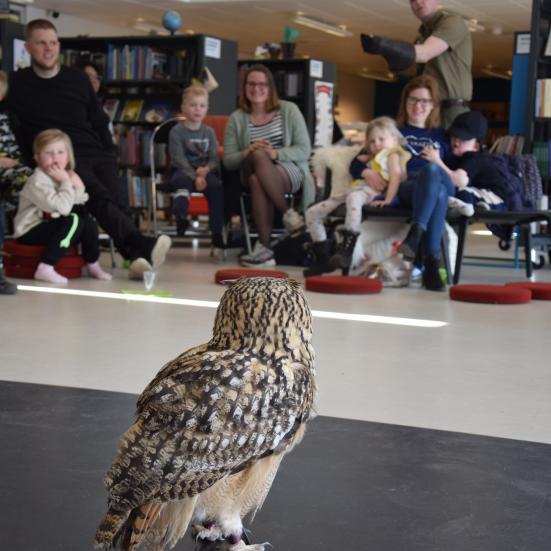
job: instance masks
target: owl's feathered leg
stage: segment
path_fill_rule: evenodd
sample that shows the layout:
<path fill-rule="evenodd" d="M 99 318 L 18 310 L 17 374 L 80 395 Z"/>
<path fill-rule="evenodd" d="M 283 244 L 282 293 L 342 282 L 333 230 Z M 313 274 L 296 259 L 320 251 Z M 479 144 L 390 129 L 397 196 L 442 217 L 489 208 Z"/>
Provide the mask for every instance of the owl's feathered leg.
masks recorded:
<path fill-rule="evenodd" d="M 282 458 L 282 454 L 273 454 L 258 461 L 248 468 L 234 475 L 220 481 L 200 495 L 193 521 L 197 540 L 197 551 L 205 551 L 218 548 L 210 546 L 209 542 L 218 543 L 220 551 L 263 551 L 265 544 L 255 545 L 247 545 L 242 541 L 243 531 L 242 518 L 250 513 L 253 517 L 263 503 L 271 486 Z"/>

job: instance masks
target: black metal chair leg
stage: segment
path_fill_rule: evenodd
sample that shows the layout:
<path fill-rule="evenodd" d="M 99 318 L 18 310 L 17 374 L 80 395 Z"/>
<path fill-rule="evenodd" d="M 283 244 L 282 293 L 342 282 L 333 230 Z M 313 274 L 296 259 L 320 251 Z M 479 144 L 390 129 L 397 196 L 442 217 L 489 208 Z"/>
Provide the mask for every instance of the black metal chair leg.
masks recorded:
<path fill-rule="evenodd" d="M 458 227 L 458 241 L 453 280 L 453 283 L 456 284 L 459 282 L 460 275 L 466 237 L 468 224 L 468 220 L 466 217 L 462 217 L 457 223 Z"/>

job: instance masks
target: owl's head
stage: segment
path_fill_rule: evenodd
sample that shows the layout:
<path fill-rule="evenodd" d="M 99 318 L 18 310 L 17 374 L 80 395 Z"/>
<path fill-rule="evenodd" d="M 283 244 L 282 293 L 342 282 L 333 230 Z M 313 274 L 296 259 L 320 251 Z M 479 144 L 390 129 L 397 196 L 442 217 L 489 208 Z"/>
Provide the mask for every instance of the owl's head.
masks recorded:
<path fill-rule="evenodd" d="M 253 348 L 270 356 L 279 352 L 289 355 L 302 354 L 299 350 L 309 346 L 312 335 L 312 323 L 310 310 L 300 285 L 294 280 L 260 277 L 256 278 L 241 278 L 227 289 L 222 298 L 217 311 L 213 331 L 213 337 L 209 345 L 219 349 L 232 349 Z"/>

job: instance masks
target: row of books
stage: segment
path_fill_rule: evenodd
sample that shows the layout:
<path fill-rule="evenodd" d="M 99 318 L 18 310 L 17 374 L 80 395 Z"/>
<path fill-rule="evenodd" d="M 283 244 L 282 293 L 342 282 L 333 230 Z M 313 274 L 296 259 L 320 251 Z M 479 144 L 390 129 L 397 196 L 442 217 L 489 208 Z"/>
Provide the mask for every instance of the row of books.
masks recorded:
<path fill-rule="evenodd" d="M 169 74 L 168 60 L 168 56 L 166 52 L 155 50 L 148 46 L 132 46 L 128 45 L 120 46 L 109 44 L 108 48 L 106 65 L 105 78 L 109 80 L 137 80 L 166 79 Z"/>
<path fill-rule="evenodd" d="M 93 52 L 86 50 L 65 49 L 60 52 L 60 63 L 67 66 L 78 67 L 88 62 L 96 66 L 102 76 L 105 72 L 107 54 L 100 52 Z"/>
<path fill-rule="evenodd" d="M 127 189 L 130 208 L 148 208 L 150 204 L 151 194 L 151 177 L 140 175 L 129 169 L 123 172 L 122 177 L 123 184 Z M 171 198 L 169 193 L 158 191 L 156 193 L 157 208 L 160 209 L 168 208 L 171 203 Z"/>
<path fill-rule="evenodd" d="M 536 82 L 535 114 L 536 117 L 551 117 L 551 79 L 538 79 Z"/>
<path fill-rule="evenodd" d="M 118 134 L 119 152 L 119 162 L 124 165 L 144 167 L 150 167 L 150 153 L 149 149 L 152 135 L 152 130 L 138 127 L 122 128 Z M 164 168 L 167 164 L 168 159 L 167 154 L 167 144 L 156 142 L 154 145 L 154 159 L 155 167 L 160 168 Z"/>
<path fill-rule="evenodd" d="M 134 98 L 123 100 L 116 98 L 107 98 L 104 102 L 104 109 L 112 122 L 137 122 L 160 123 L 166 120 L 175 114 L 177 110 L 172 101 L 166 100 L 149 99 L 145 100 Z"/>
<path fill-rule="evenodd" d="M 551 177 L 551 140 L 547 141 L 535 141 L 533 144 L 533 153 L 535 157 L 540 173 L 544 177 Z"/>

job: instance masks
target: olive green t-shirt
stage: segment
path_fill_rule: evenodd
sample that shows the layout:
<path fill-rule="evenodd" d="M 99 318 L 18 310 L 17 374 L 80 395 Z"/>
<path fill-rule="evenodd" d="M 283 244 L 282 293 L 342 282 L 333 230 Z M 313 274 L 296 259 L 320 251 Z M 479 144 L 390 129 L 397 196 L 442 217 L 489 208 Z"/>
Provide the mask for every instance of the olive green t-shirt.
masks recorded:
<path fill-rule="evenodd" d="M 470 100 L 472 96 L 472 47 L 471 36 L 463 17 L 447 10 L 439 10 L 430 20 L 423 23 L 419 29 L 420 36 L 417 42 L 423 43 L 429 36 L 434 36 L 446 42 L 450 46 L 445 52 L 426 63 L 423 70 L 423 74 L 427 74 L 434 77 L 438 82 L 442 99 L 459 99 Z"/>

